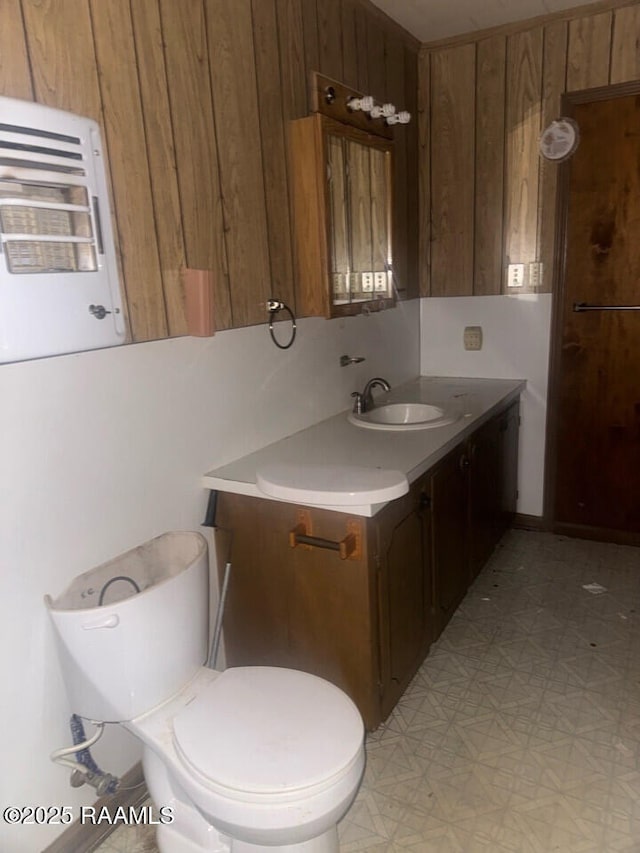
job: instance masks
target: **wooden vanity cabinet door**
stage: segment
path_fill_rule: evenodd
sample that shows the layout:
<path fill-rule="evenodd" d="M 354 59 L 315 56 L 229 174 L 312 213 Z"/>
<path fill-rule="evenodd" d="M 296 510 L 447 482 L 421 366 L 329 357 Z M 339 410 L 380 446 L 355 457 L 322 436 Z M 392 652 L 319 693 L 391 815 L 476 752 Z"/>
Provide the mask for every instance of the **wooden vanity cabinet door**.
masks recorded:
<path fill-rule="evenodd" d="M 368 729 L 375 729 L 380 721 L 379 678 L 378 609 L 375 569 L 370 560 L 370 526 L 367 519 L 326 510 L 312 509 L 306 511 L 311 520 L 313 536 L 339 542 L 346 536 L 348 522 L 357 525 L 361 533 L 359 557 L 342 559 L 336 551 L 300 546 L 290 550 L 292 565 L 290 608 L 288 615 L 290 650 L 292 665 L 325 678 L 343 689 L 357 705 Z"/>
<path fill-rule="evenodd" d="M 370 527 L 366 518 L 222 492 L 218 498 L 217 526 L 232 534 L 231 567 L 223 625 L 227 666 L 258 665 L 284 666 L 309 672 L 327 679 L 345 691 L 357 705 L 368 728 L 376 728 L 380 721 L 379 674 L 378 607 L 375 568 L 369 561 Z M 310 522 L 310 535 L 338 542 L 346 536 L 348 522 L 358 523 L 361 532 L 359 557 L 342 560 L 335 551 L 301 545 L 291 548 L 288 534 L 299 523 L 301 511 Z M 224 571 L 224 555 L 218 555 L 219 573 Z"/>
<path fill-rule="evenodd" d="M 500 437 L 501 419 L 493 418 L 475 432 L 468 442 L 469 472 L 469 582 L 473 581 L 491 555 L 503 531 L 501 527 L 501 444 Z"/>
<path fill-rule="evenodd" d="M 293 660 L 290 645 L 289 618 L 294 567 L 286 535 L 288 528 L 295 525 L 295 515 L 289 505 L 235 494 L 220 492 L 218 498 L 216 520 L 217 564 L 221 589 L 226 559 L 230 559 L 231 565 L 223 619 L 224 646 L 227 666 L 260 665 L 292 666 Z"/>
<path fill-rule="evenodd" d="M 500 459 L 501 464 L 500 487 L 501 498 L 500 500 L 499 531 L 500 537 L 510 526 L 516 513 L 518 494 L 518 457 L 520 418 L 520 403 L 517 399 L 500 417 L 499 421 Z"/>
<path fill-rule="evenodd" d="M 468 444 L 469 468 L 469 582 L 473 581 L 485 564 L 503 535 L 510 525 L 516 510 L 517 492 L 517 470 L 519 415 L 519 400 L 495 416 L 477 430 L 470 438 Z"/>
<path fill-rule="evenodd" d="M 388 716 L 426 656 L 434 631 L 432 585 L 430 555 L 430 519 L 429 476 L 414 483 L 407 495 L 393 502 L 376 517 L 378 579 L 379 585 L 382 719 Z"/>
<path fill-rule="evenodd" d="M 468 585 L 468 473 L 469 462 L 465 446 L 461 444 L 440 461 L 431 471 L 432 557 L 436 630 L 436 637 L 440 634 L 464 596 Z"/>

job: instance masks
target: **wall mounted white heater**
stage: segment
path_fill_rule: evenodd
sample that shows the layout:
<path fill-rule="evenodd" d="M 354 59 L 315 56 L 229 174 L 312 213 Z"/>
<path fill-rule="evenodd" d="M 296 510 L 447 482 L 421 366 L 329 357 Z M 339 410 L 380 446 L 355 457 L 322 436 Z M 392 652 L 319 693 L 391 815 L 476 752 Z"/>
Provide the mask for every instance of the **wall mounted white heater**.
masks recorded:
<path fill-rule="evenodd" d="M 117 345 L 125 342 L 126 334 L 111 222 L 99 125 L 92 120 L 35 103 L 0 97 L 0 363 Z"/>

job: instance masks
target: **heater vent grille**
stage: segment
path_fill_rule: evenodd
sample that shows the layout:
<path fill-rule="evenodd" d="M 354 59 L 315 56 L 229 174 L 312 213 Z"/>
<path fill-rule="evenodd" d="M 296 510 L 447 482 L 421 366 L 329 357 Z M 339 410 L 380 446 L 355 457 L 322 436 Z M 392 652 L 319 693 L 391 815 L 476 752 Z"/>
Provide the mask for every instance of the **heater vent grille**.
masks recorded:
<path fill-rule="evenodd" d="M 125 339 L 114 245 L 111 230 L 99 125 L 89 119 L 38 104 L 0 97 L 0 330 L 4 352 L 0 352 L 0 361 L 17 360 L 25 349 L 38 356 L 120 343 Z M 51 341 L 42 352 L 32 333 L 26 346 L 18 329 L 33 328 L 34 321 Z M 98 321 L 90 309 L 98 305 L 104 308 Z"/>

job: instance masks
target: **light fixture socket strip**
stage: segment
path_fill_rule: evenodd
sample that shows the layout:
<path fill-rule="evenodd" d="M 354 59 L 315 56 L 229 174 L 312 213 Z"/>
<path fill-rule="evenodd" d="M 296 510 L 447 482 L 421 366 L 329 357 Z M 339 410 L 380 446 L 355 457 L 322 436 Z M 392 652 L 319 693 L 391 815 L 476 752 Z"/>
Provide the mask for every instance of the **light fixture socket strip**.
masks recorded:
<path fill-rule="evenodd" d="M 337 121 L 389 140 L 393 139 L 393 130 L 386 125 L 385 121 L 373 121 L 369 111 L 377 105 L 373 96 L 362 93 L 340 82 L 312 71 L 310 81 L 311 108 L 313 112 L 321 113 L 332 120 Z"/>

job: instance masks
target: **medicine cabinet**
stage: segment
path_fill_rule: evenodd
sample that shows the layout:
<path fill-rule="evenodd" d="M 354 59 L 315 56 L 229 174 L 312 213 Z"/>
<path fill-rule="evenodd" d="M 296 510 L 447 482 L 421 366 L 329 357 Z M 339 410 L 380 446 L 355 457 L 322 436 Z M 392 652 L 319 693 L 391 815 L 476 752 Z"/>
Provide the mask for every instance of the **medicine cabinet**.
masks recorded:
<path fill-rule="evenodd" d="M 333 120 L 322 114 L 316 113 L 291 122 L 290 133 L 295 244 L 297 265 L 296 304 L 299 315 L 334 317 L 360 313 L 365 306 L 371 311 L 394 303 L 391 228 L 392 192 L 392 141 Z"/>

